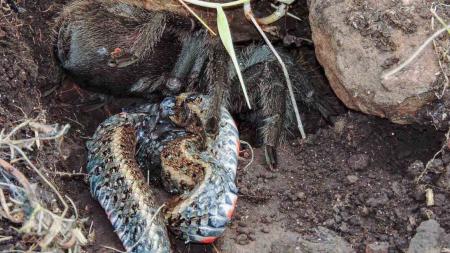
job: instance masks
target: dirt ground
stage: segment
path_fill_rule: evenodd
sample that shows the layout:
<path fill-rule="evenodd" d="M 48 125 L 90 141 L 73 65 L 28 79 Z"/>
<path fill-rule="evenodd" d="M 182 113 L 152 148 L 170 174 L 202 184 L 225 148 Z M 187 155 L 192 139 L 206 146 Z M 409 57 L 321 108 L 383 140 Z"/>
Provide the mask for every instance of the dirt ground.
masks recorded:
<path fill-rule="evenodd" d="M 263 165 L 263 155 L 260 149 L 255 148 L 255 161 L 247 168 L 249 149 L 245 150 L 246 155 L 238 171 L 238 185 L 240 193 L 237 210 L 233 221 L 223 237 L 215 243 L 215 247 L 199 245 L 186 245 L 174 239 L 178 252 L 220 252 L 224 253 L 259 252 L 300 252 L 299 238 L 310 238 L 314 236 L 313 228 L 322 226 L 334 231 L 350 243 L 357 252 L 363 252 L 367 244 L 377 241 L 389 243 L 390 252 L 404 252 L 419 223 L 434 217 L 446 231 L 450 231 L 450 193 L 443 185 L 449 184 L 450 176 L 445 177 L 445 167 L 450 161 L 450 154 L 445 154 L 435 162 L 419 182 L 414 181 L 424 170 L 423 165 L 443 146 L 444 134 L 431 127 L 395 125 L 385 120 L 344 110 L 332 124 L 326 124 L 313 113 L 305 115 L 308 138 L 304 140 L 292 140 L 280 146 L 278 151 L 279 167 L 272 172 Z M 131 99 L 114 100 L 105 107 L 86 112 L 83 103 L 92 99 L 95 95 L 81 90 L 69 80 L 63 80 L 51 54 L 52 46 L 52 23 L 66 0 L 40 1 L 22 0 L 17 3 L 27 11 L 19 14 L 3 9 L 0 20 L 0 128 L 9 128 L 22 118 L 24 113 L 30 117 L 40 114 L 50 123 L 69 123 L 72 127 L 62 147 L 62 156 L 53 157 L 51 161 L 37 161 L 60 172 L 75 173 L 84 172 L 86 163 L 85 141 L 91 136 L 97 125 L 109 115 L 116 113 L 123 107 L 138 102 Z M 82 217 L 88 217 L 87 224 L 92 226 L 96 239 L 84 249 L 88 252 L 113 252 L 103 246 L 121 248 L 120 243 L 100 206 L 90 195 L 86 177 L 77 174 L 58 175 L 49 173 L 49 177 L 55 182 L 59 189 L 73 199 Z M 425 205 L 424 188 L 434 189 L 435 205 L 429 208 Z M 252 129 L 242 126 L 242 140 L 252 140 Z M 11 249 L 11 245 L 24 246 L 18 241 L 0 242 L 0 249 Z M 1 231 L 13 232 L 7 223 L 0 221 Z"/>

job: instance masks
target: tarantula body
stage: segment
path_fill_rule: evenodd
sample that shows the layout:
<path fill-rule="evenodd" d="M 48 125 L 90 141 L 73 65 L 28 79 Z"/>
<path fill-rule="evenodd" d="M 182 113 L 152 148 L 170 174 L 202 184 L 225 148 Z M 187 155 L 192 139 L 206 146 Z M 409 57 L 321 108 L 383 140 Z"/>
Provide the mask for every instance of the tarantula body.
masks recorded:
<path fill-rule="evenodd" d="M 120 1 L 108 0 L 104 1 L 96 0 L 77 1 L 66 7 L 58 20 L 56 30 L 57 34 L 56 55 L 64 70 L 71 76 L 84 88 L 94 91 L 119 96 L 123 95 L 150 96 L 165 89 L 166 81 L 171 77 L 171 73 L 175 66 L 180 67 L 177 62 L 181 55 L 185 39 L 191 41 L 189 34 L 198 32 L 197 43 L 203 43 L 206 39 L 191 18 L 166 11 L 149 11 L 137 6 Z"/>
<path fill-rule="evenodd" d="M 232 113 L 251 115 L 256 119 L 266 152 L 266 157 L 270 165 L 274 165 L 276 161 L 275 150 L 280 138 L 289 134 L 295 124 L 291 101 L 289 100 L 285 80 L 278 62 L 268 47 L 251 45 L 244 48 L 238 53 L 239 59 L 254 110 L 248 111 L 234 68 L 226 52 L 218 39 L 213 39 L 189 17 L 170 12 L 149 10 L 117 0 L 78 0 L 65 10 L 58 23 L 57 55 L 64 69 L 81 85 L 87 89 L 118 96 L 138 96 L 147 98 L 174 95 L 187 91 L 208 94 L 211 98 L 211 103 L 207 117 L 207 132 L 214 132 L 217 127 L 218 114 L 221 106 L 225 104 Z M 319 98 L 312 80 L 306 77 L 310 75 L 289 53 L 279 50 L 289 69 L 298 101 L 310 108 L 316 109 L 327 118 L 333 114 L 328 105 Z"/>

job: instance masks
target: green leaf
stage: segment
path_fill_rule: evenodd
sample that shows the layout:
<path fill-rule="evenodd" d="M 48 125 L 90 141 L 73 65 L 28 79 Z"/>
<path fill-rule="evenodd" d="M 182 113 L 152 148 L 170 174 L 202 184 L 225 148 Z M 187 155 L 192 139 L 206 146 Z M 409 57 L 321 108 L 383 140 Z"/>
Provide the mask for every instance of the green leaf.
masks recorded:
<path fill-rule="evenodd" d="M 230 30 L 228 21 L 224 11 L 221 6 L 216 7 L 217 13 L 217 23 L 219 35 L 224 46 L 230 56 L 234 66 L 244 94 L 248 106 L 251 110 L 251 107 L 246 88 L 238 62 L 234 48 Z"/>

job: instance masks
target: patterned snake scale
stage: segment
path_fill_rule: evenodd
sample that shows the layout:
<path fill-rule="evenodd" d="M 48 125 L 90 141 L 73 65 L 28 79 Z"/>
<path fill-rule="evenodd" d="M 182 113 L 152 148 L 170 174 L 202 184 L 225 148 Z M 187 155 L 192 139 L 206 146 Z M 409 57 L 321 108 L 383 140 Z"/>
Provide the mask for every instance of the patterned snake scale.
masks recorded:
<path fill-rule="evenodd" d="M 239 145 L 239 136 L 235 123 L 227 110 L 222 108 L 218 128 L 218 134 L 212 137 L 205 133 L 202 120 L 208 104 L 207 96 L 191 94 L 182 94 L 174 98 L 167 98 L 160 104 L 149 104 L 113 116 L 104 121 L 97 129 L 92 139 L 87 145 L 89 153 L 87 169 L 89 174 L 90 188 L 93 195 L 101 204 L 127 252 L 143 253 L 172 252 L 166 227 L 187 242 L 202 243 L 211 243 L 222 234 L 234 211 L 237 199 L 237 188 L 235 183 Z M 159 174 L 165 188 L 174 193 L 181 193 L 165 203 L 162 209 L 156 204 L 155 195 L 144 176 L 144 170 L 149 170 L 150 174 Z"/>

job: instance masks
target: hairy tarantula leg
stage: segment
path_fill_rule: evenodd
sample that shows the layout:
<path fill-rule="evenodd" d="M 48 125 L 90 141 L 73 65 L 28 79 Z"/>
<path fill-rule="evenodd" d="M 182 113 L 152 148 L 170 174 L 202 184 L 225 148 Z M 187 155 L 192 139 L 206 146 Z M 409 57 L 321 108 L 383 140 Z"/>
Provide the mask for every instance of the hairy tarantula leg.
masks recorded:
<path fill-rule="evenodd" d="M 212 84 L 209 88 L 209 94 L 211 98 L 211 105 L 208 110 L 206 122 L 206 132 L 216 134 L 218 130 L 218 125 L 220 109 L 221 105 L 226 107 L 228 99 L 228 92 L 230 88 L 230 81 L 228 77 L 228 68 L 229 56 L 225 49 L 218 38 L 214 38 L 212 42 L 211 49 L 208 53 L 209 60 L 206 73 L 207 73 L 208 83 Z"/>
<path fill-rule="evenodd" d="M 274 170 L 277 164 L 277 159 L 276 148 L 272 146 L 268 145 L 264 145 L 264 149 L 265 157 L 266 162 L 269 167 L 270 170 Z"/>
<path fill-rule="evenodd" d="M 192 75 L 191 74 L 200 62 L 203 66 L 206 56 L 200 52 L 202 52 L 205 39 L 204 34 L 200 33 L 191 36 L 183 41 L 183 46 L 180 54 L 174 68 L 169 77 L 166 83 L 166 88 L 173 94 L 178 94 L 183 88 L 187 88 L 182 84 L 190 80 Z M 198 79 L 198 74 L 196 78 Z"/>
<path fill-rule="evenodd" d="M 267 165 L 272 169 L 275 167 L 277 162 L 276 157 L 276 151 L 281 133 L 283 130 L 283 123 L 285 119 L 286 109 L 286 87 L 280 80 L 277 73 L 277 67 L 270 63 L 266 63 L 262 70 L 262 77 L 260 85 L 261 89 L 261 100 L 259 100 L 259 105 L 262 109 L 263 127 L 260 129 L 263 136 Z"/>

